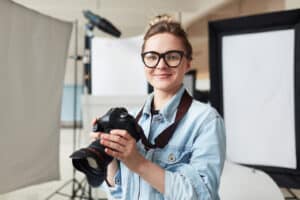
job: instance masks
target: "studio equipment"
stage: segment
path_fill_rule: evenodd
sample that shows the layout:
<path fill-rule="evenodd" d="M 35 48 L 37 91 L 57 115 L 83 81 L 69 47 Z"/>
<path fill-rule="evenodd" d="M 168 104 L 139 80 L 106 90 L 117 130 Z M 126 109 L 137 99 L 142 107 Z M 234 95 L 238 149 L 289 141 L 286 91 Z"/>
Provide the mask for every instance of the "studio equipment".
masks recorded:
<path fill-rule="evenodd" d="M 209 22 L 210 76 L 211 85 L 210 102 L 221 114 L 224 118 L 226 131 L 227 145 L 227 159 L 234 162 L 262 170 L 269 174 L 280 187 L 291 188 L 300 188 L 300 55 L 300 9 L 283 11 L 223 20 Z"/>
<path fill-rule="evenodd" d="M 0 114 L 0 126 L 1 130 L 0 139 L 0 157 L 1 161 L 0 180 L 0 194 L 11 192 L 26 187 L 60 179 L 59 166 L 59 149 L 60 133 L 61 105 L 67 57 L 72 29 L 72 23 L 57 18 L 48 16 L 10 0 L 0 0 L 0 23 L 1 27 L 10 27 L 1 29 L 0 38 L 0 89 L 1 93 Z"/>
<path fill-rule="evenodd" d="M 91 42 L 94 35 L 93 31 L 94 27 L 96 27 L 100 30 L 109 34 L 116 37 L 120 37 L 121 36 L 121 32 L 110 22 L 104 18 L 100 17 L 100 16 L 95 14 L 90 11 L 83 11 L 83 14 L 86 19 L 88 19 L 88 23 L 85 26 L 85 32 L 84 53 L 83 59 L 84 67 L 84 80 L 88 95 L 92 93 L 91 88 L 92 88 L 91 81 Z"/>
<path fill-rule="evenodd" d="M 90 24 L 97 27 L 98 29 L 103 31 L 107 33 L 116 37 L 120 37 L 121 36 L 121 32 L 110 22 L 106 19 L 101 17 L 100 16 L 95 14 L 90 11 L 83 11 L 84 16 L 89 20 Z"/>
<path fill-rule="evenodd" d="M 105 147 L 100 144 L 100 139 L 98 139 L 93 142 L 87 147 L 74 152 L 71 156 L 73 165 L 76 169 L 82 172 L 86 175 L 88 183 L 93 187 L 100 186 L 106 178 L 106 173 L 108 164 L 114 159 L 104 152 Z M 97 120 L 93 126 L 93 132 L 103 132 L 108 134 L 113 129 L 120 129 L 127 130 L 137 141 L 140 139 L 140 135 L 143 134 L 143 130 L 137 123 L 134 117 L 129 114 L 125 108 L 111 108 L 107 113 Z"/>

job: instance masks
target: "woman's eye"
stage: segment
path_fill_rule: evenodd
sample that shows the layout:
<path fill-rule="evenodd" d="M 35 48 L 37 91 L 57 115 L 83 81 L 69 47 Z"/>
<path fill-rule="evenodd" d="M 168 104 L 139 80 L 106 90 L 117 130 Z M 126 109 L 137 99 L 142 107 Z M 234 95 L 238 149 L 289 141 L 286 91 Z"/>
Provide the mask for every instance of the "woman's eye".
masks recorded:
<path fill-rule="evenodd" d="M 151 60 L 156 60 L 157 58 L 157 56 L 155 55 L 150 55 L 146 56 L 146 59 Z"/>
<path fill-rule="evenodd" d="M 178 60 L 179 58 L 179 56 L 177 55 L 168 55 L 167 58 L 167 60 Z"/>

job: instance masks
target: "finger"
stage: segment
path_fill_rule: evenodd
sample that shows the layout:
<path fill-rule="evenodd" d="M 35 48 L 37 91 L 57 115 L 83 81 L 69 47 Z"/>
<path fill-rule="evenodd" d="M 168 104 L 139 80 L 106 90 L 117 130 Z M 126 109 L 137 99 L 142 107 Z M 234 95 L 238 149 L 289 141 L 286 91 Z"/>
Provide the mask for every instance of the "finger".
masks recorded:
<path fill-rule="evenodd" d="M 120 160 L 122 158 L 122 154 L 118 152 L 108 148 L 105 148 L 105 153 L 106 153 L 111 156 L 115 158 Z"/>
<path fill-rule="evenodd" d="M 127 142 L 128 144 L 127 140 L 122 137 L 122 136 L 110 134 L 103 134 L 99 137 L 101 137 L 101 139 L 109 140 L 113 142 L 117 143 L 123 146 L 126 146 Z"/>
<path fill-rule="evenodd" d="M 99 133 L 101 132 L 90 132 L 90 137 L 93 139 L 99 139 L 101 134 Z"/>
<path fill-rule="evenodd" d="M 125 147 L 119 144 L 109 140 L 103 139 L 99 142 L 106 147 L 107 147 L 113 150 L 120 152 L 124 152 L 125 148 Z"/>
<path fill-rule="evenodd" d="M 128 140 L 132 139 L 132 137 L 126 130 L 120 129 L 114 129 L 109 132 L 113 135 L 118 135 Z"/>
<path fill-rule="evenodd" d="M 99 118 L 94 118 L 92 122 L 92 125 L 94 125 L 98 119 Z"/>
<path fill-rule="evenodd" d="M 93 139 L 100 139 L 100 138 L 103 133 L 104 132 L 90 132 L 90 137 Z"/>

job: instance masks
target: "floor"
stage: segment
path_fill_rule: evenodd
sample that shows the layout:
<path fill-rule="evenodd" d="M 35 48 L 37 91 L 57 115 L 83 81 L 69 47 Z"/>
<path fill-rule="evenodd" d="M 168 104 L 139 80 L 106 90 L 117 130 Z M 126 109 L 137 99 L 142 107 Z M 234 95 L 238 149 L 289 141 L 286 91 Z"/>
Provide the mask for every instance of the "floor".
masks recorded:
<path fill-rule="evenodd" d="M 42 184 L 25 188 L 6 194 L 0 195 L 0 200 L 63 200 L 72 199 L 69 197 L 72 193 L 72 178 L 73 170 L 71 161 L 69 156 L 73 151 L 73 137 L 74 131 L 71 129 L 61 129 L 60 139 L 61 145 L 60 150 L 61 176 L 61 180 L 49 182 Z M 99 189 L 92 189 L 91 193 L 92 199 L 89 200 L 97 200 L 106 199 L 105 193 Z M 82 144 L 88 144 L 89 140 L 88 134 L 77 131 L 75 134 L 78 136 L 77 141 Z M 297 199 L 292 196 L 286 189 L 281 189 L 286 199 L 293 200 Z M 76 180 L 81 181 L 85 177 L 80 173 L 76 173 Z M 292 191 L 300 200 L 300 190 L 292 190 Z M 85 187 L 86 194 L 85 197 L 87 198 L 74 198 L 77 199 L 89 199 L 86 197 L 90 196 L 87 193 L 89 187 Z M 83 190 L 80 190 L 80 195 Z M 82 146 L 86 145 L 79 145 Z"/>
<path fill-rule="evenodd" d="M 299 200 L 300 198 L 300 189 L 290 189 L 290 191 L 286 190 L 288 189 L 282 188 L 281 189 L 282 193 L 283 192 L 285 198 L 289 200 Z"/>
<path fill-rule="evenodd" d="M 0 195 L 0 200 L 46 200 L 47 198 L 50 200 L 66 200 L 71 198 L 66 196 L 62 195 L 55 192 L 65 184 L 67 185 L 58 192 L 70 195 L 72 194 L 72 180 L 73 170 L 72 163 L 69 156 L 73 151 L 73 135 L 74 131 L 71 129 L 61 129 L 60 140 L 60 164 L 61 162 L 60 168 L 61 180 L 57 181 L 53 181 L 38 185 L 32 186 L 25 188 L 6 194 Z M 90 195 L 94 198 L 89 200 L 98 200 L 106 198 L 106 196 L 104 192 L 98 189 L 96 190 L 92 189 L 92 195 Z M 86 142 L 81 138 L 84 138 L 84 140 L 88 140 L 90 138 L 82 136 L 84 134 L 77 131 L 76 133 L 81 139 L 81 143 Z M 85 177 L 80 173 L 76 173 L 76 180 L 80 181 Z M 86 188 L 86 193 L 88 193 L 88 187 L 84 187 Z M 79 196 L 83 190 L 80 190 Z M 79 197 L 75 200 L 80 199 Z M 88 197 L 88 194 L 85 195 Z M 70 182 L 70 184 L 66 183 Z"/>

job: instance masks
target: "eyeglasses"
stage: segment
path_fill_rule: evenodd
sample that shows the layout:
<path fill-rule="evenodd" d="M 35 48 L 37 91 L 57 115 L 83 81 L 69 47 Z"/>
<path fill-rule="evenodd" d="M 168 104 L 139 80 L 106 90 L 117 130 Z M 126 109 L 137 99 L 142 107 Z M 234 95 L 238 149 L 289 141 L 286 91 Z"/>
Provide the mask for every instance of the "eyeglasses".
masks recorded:
<path fill-rule="evenodd" d="M 153 68 L 155 68 L 158 64 L 159 63 L 161 58 L 163 58 L 164 62 L 166 63 L 168 67 L 174 68 L 179 66 L 185 53 L 182 51 L 176 50 L 172 50 L 161 54 L 157 52 L 153 51 L 145 52 L 141 54 L 143 62 L 144 63 L 146 67 Z"/>

